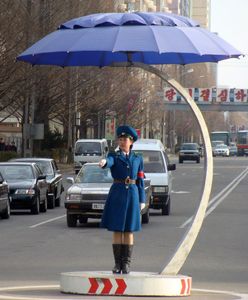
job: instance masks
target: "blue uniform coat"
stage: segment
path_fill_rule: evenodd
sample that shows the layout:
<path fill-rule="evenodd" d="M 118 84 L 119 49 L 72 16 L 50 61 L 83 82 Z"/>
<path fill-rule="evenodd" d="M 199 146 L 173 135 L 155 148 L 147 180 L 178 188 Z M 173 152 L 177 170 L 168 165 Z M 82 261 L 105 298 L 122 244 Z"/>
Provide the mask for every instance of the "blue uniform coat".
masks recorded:
<path fill-rule="evenodd" d="M 136 184 L 131 184 L 127 185 L 124 183 L 113 183 L 110 189 L 108 197 L 106 201 L 101 223 L 101 227 L 106 228 L 111 231 L 128 232 L 138 231 L 141 229 L 140 208 L 139 204 L 145 202 L 145 194 L 143 174 L 143 160 L 142 156 L 136 154 L 131 150 L 128 157 L 125 156 L 122 151 L 118 151 L 115 153 L 110 153 L 107 158 L 107 162 L 105 166 L 110 168 L 113 179 L 122 180 L 126 179 L 129 175 L 130 179 L 136 180 Z"/>

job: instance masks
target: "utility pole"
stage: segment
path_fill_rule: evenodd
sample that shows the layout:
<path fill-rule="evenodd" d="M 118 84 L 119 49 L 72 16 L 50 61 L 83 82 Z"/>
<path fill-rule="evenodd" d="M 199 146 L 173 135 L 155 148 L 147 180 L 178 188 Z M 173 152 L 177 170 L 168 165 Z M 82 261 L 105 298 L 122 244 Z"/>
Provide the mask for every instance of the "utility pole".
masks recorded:
<path fill-rule="evenodd" d="M 22 131 L 23 135 L 22 140 L 22 156 L 25 157 L 27 156 L 28 139 L 29 133 L 28 121 L 29 117 L 29 102 L 28 95 L 26 95 L 25 104 L 23 108 L 23 119 L 24 119 Z"/>
<path fill-rule="evenodd" d="M 29 102 L 30 94 L 28 91 L 28 83 L 26 78 L 25 86 L 26 84 L 25 95 L 25 102 L 23 108 L 22 136 L 22 154 L 25 158 L 28 154 L 29 144 L 30 131 L 29 116 Z M 26 47 L 28 47 L 31 39 L 30 36 L 30 31 L 29 20 L 27 19 L 25 24 L 26 42 Z M 26 2 L 27 14 L 29 16 L 31 16 L 31 4 L 32 6 L 31 0 L 27 0 Z M 26 66 L 26 75 L 28 72 L 28 66 Z"/>
<path fill-rule="evenodd" d="M 68 141 L 67 145 L 68 149 L 72 149 L 72 130 L 73 132 L 72 124 L 73 116 L 72 118 L 73 113 L 71 99 L 71 71 L 69 67 L 67 70 L 66 91 L 66 96 L 68 111 L 68 131 L 67 133 L 68 137 Z"/>

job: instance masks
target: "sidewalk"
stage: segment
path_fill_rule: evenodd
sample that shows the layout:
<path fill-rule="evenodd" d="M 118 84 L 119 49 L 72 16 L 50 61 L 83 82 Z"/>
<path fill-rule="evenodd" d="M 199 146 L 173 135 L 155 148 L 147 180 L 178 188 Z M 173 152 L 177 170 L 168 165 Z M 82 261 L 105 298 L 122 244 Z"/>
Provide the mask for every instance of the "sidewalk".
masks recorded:
<path fill-rule="evenodd" d="M 73 164 L 67 164 L 61 163 L 57 163 L 59 170 L 63 173 L 67 172 L 74 173 L 74 171 Z"/>

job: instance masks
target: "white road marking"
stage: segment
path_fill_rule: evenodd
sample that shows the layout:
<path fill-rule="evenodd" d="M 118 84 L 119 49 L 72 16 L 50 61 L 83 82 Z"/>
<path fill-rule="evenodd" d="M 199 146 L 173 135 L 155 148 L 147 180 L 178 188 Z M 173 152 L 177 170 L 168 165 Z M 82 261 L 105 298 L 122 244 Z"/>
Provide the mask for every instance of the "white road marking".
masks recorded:
<path fill-rule="evenodd" d="M 219 193 L 213 198 L 210 201 L 208 205 L 208 208 L 205 215 L 205 219 L 211 212 L 213 212 L 216 207 L 231 193 L 233 189 L 235 189 L 238 184 L 247 176 L 248 172 L 248 167 L 240 174 Z M 179 228 L 184 228 L 192 221 L 194 216 L 192 216 L 184 222 Z M 209 206 L 213 205 L 212 206 L 212 207 Z"/>
<path fill-rule="evenodd" d="M 172 191 L 172 193 L 177 194 L 187 194 L 191 192 L 187 191 Z"/>
<path fill-rule="evenodd" d="M 30 291 L 34 290 L 36 291 L 50 289 L 58 289 L 59 292 L 60 285 L 38 285 L 36 286 L 24 286 L 4 287 L 0 288 L 0 292 L 11 292 L 26 291 L 24 290 Z M 238 298 L 234 300 L 248 300 L 248 294 L 243 294 L 232 291 L 214 290 L 206 289 L 202 289 L 192 288 L 192 291 L 199 292 L 208 293 L 221 294 L 230 296 L 239 297 Z M 45 297 L 39 296 L 17 296 L 11 295 L 11 296 L 0 294 L 0 299 L 5 300 L 44 300 L 49 299 L 49 295 L 43 296 Z M 68 295 L 65 299 L 62 294 L 61 297 L 57 295 L 55 299 L 53 295 L 53 299 L 65 300 L 69 300 Z M 107 296 L 103 297 L 105 296 L 101 297 L 101 298 L 105 298 Z M 74 298 L 77 299 L 79 298 Z"/>
<path fill-rule="evenodd" d="M 237 299 L 242 300 L 248 300 L 248 294 L 241 294 L 236 292 L 230 291 L 215 290 L 201 289 L 191 289 L 194 291 L 202 292 L 206 293 L 210 293 L 223 294 L 238 297 L 240 297 Z"/>
<path fill-rule="evenodd" d="M 6 287 L 0 288 L 0 292 L 4 292 L 21 291 L 26 290 L 30 291 L 34 290 L 53 289 L 59 289 L 60 287 L 60 285 L 41 285 L 37 286 L 22 286 Z M 31 297 L 23 296 L 16 296 L 12 295 L 10 296 L 4 295 L 0 295 L 0 299 L 2 299 L 9 300 L 7 299 L 14 300 L 41 300 L 50 299 L 46 297 L 39 297 L 29 296 Z M 58 298 L 56 299 L 61 299 L 63 300 L 63 298 Z M 66 299 L 68 300 L 68 298 Z"/>
<path fill-rule="evenodd" d="M 248 173 L 248 169 L 247 167 L 246 171 L 233 185 L 222 197 L 213 203 L 212 207 L 209 208 L 206 212 L 205 218 L 206 217 L 222 202 L 231 192 L 232 192 L 241 181 L 245 178 Z"/>
<path fill-rule="evenodd" d="M 35 228 L 44 224 L 52 222 L 65 217 L 66 215 L 65 213 L 64 215 L 54 218 L 41 222 L 40 223 L 29 226 L 29 228 Z"/>

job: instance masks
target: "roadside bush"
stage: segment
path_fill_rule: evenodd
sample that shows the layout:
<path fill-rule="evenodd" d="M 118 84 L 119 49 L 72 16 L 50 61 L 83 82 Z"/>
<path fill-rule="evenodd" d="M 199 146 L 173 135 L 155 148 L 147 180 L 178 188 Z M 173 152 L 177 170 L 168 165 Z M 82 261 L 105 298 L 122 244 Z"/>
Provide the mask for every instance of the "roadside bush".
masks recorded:
<path fill-rule="evenodd" d="M 0 151 L 0 162 L 3 162 L 7 161 L 11 159 L 18 158 L 19 156 L 16 152 L 8 151 Z"/>
<path fill-rule="evenodd" d="M 52 149 L 52 157 L 57 161 L 61 163 L 72 163 L 72 161 L 73 161 L 71 152 L 64 148 L 55 148 L 57 149 Z"/>
<path fill-rule="evenodd" d="M 63 136 L 58 130 L 58 129 L 53 130 L 55 131 L 48 130 L 45 134 L 44 139 L 42 142 L 41 148 L 44 150 L 45 149 L 49 149 L 62 148 L 65 143 L 65 140 Z"/>
<path fill-rule="evenodd" d="M 66 149 L 62 148 L 54 148 L 50 149 L 46 149 L 37 151 L 36 150 L 35 157 L 52 158 L 55 159 L 56 162 L 63 163 L 72 163 L 73 160 L 71 152 Z"/>
<path fill-rule="evenodd" d="M 48 149 L 42 149 L 44 150 L 39 150 L 37 151 L 36 149 L 35 153 L 35 157 L 49 158 L 53 158 L 52 154 L 52 150 Z"/>

